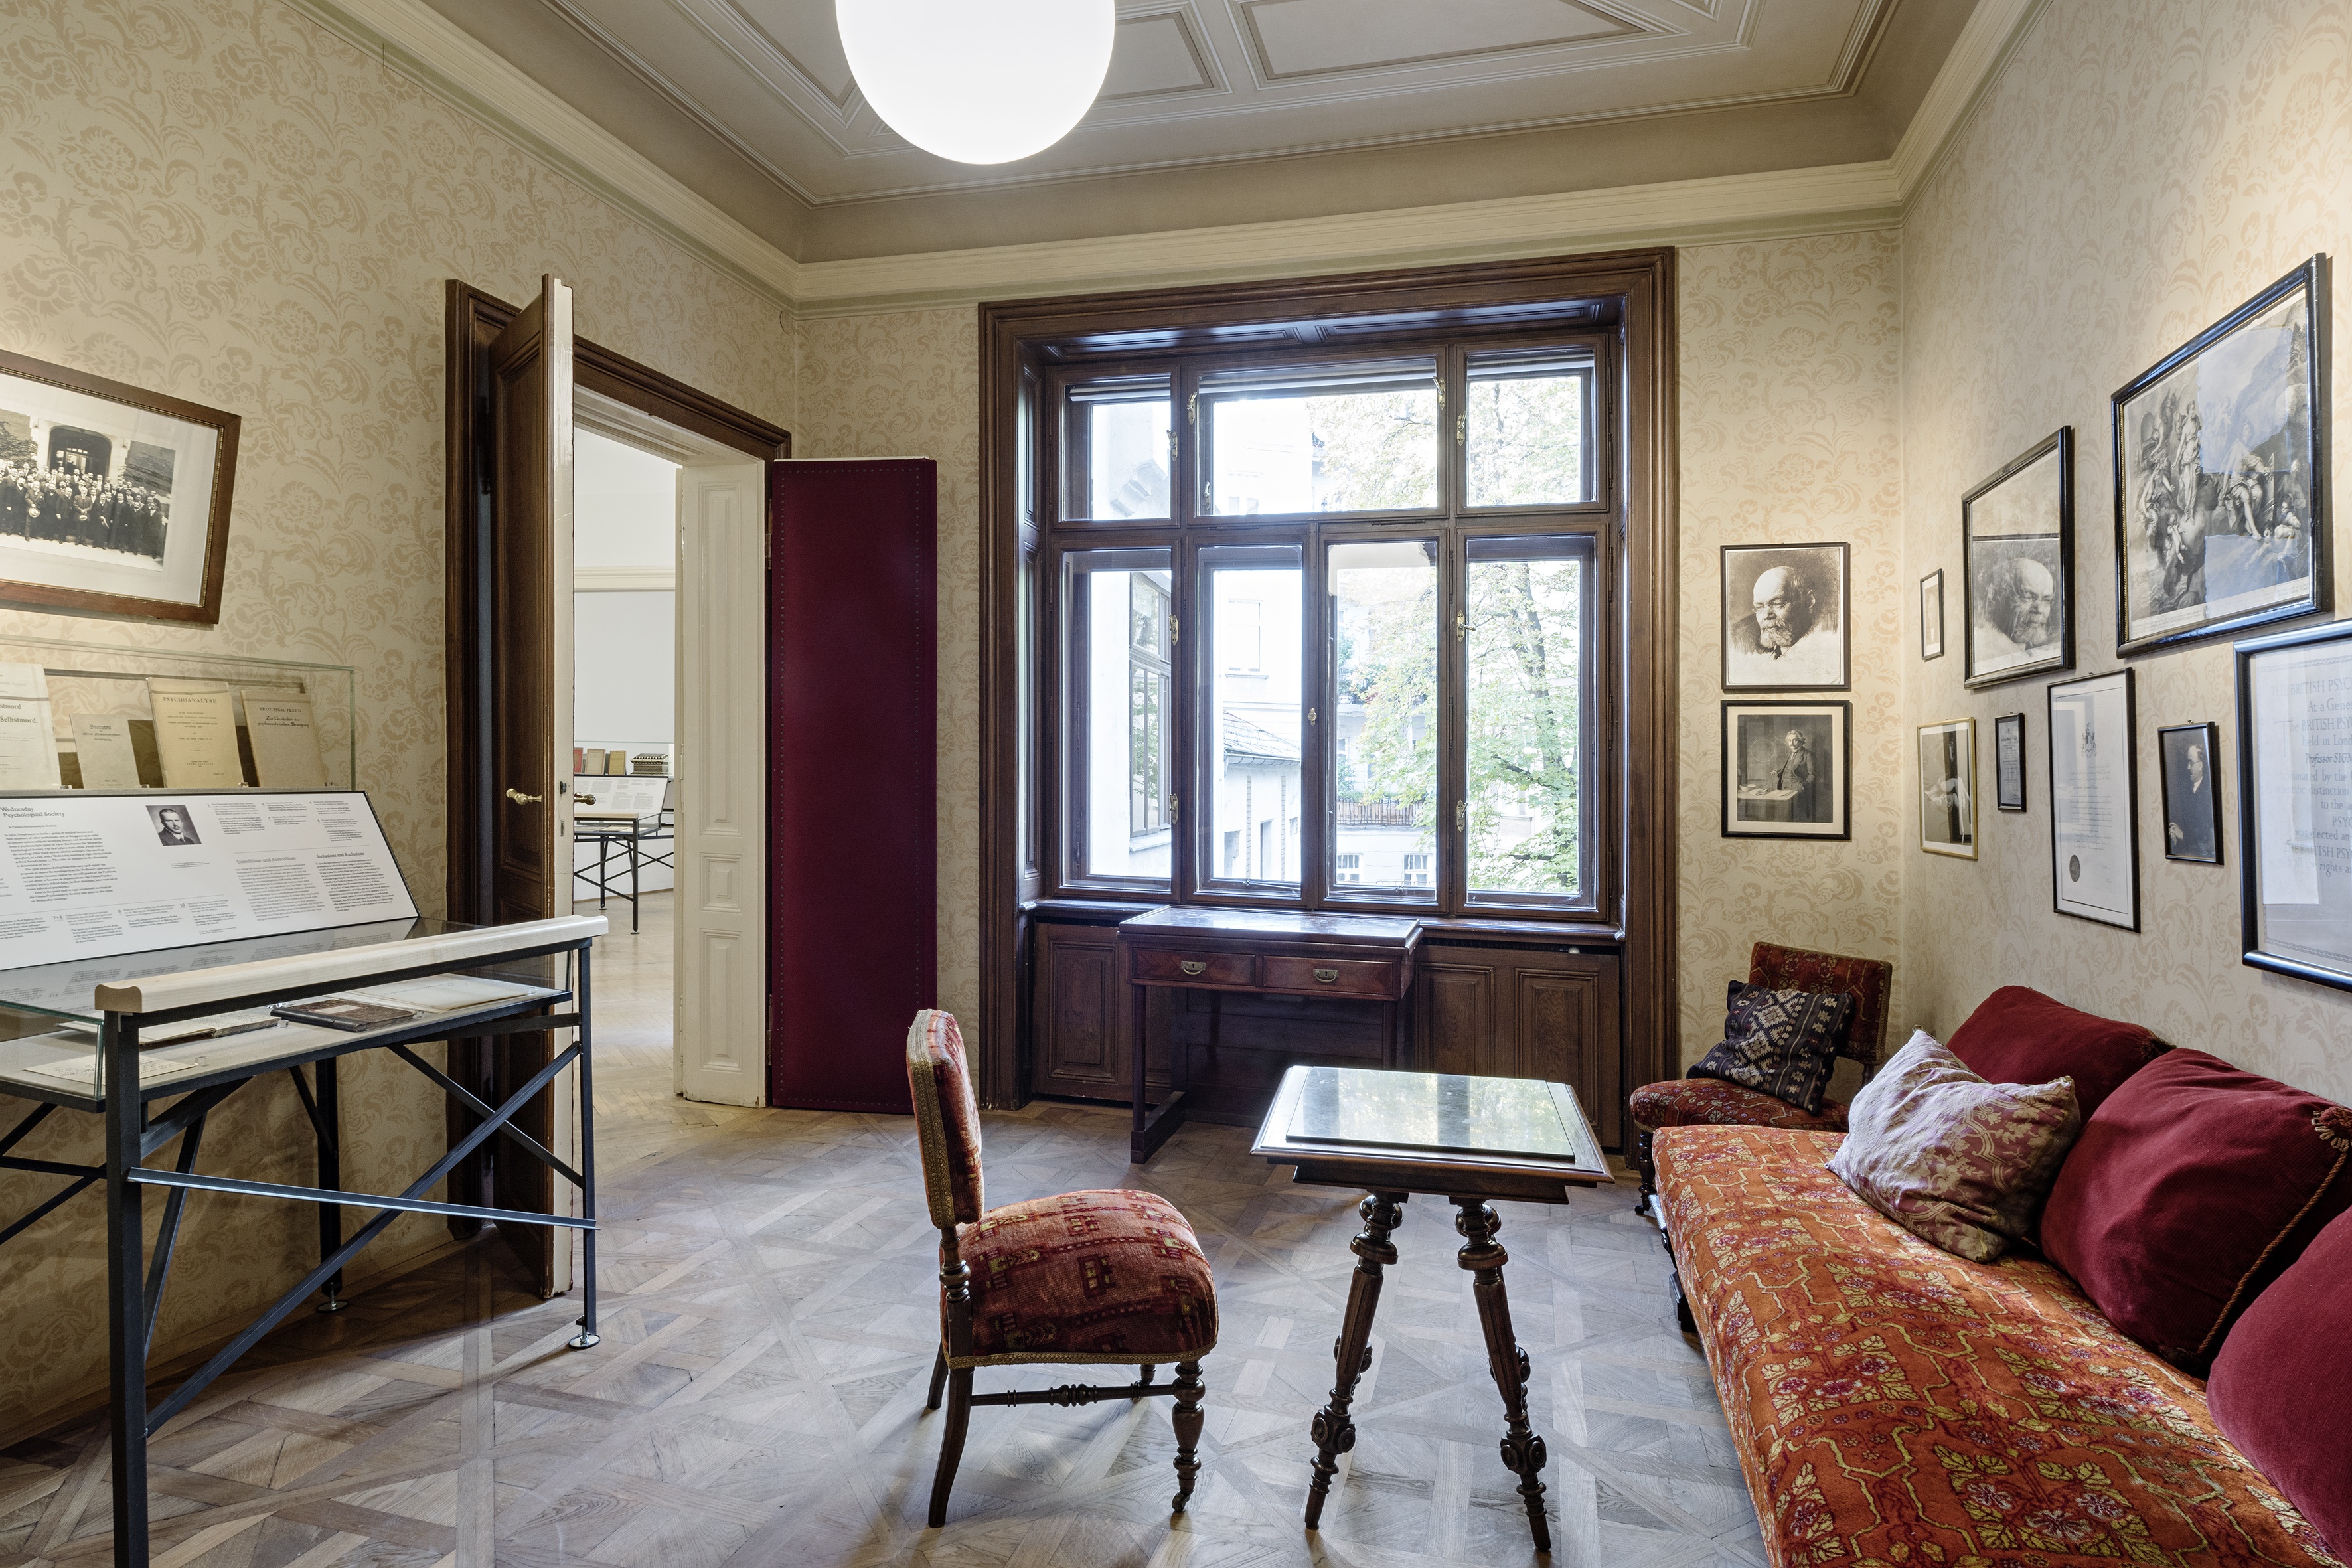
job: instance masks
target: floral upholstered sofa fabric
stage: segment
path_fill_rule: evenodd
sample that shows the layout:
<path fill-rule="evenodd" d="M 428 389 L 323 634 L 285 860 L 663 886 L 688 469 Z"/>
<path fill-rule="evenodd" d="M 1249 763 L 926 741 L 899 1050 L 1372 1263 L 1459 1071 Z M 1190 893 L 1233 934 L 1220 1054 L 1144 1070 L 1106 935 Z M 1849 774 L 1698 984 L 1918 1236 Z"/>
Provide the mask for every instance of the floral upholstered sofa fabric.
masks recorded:
<path fill-rule="evenodd" d="M 1942 1252 L 1874 1212 L 1823 1166 L 1843 1135 L 1749 1126 L 1662 1129 L 1654 1145 L 1664 1216 L 1775 1568 L 2061 1568 L 2062 1564 L 2336 1565 L 2325 1541 L 2217 1429 L 2198 1380 L 2179 1373 L 2111 1328 L 2061 1271 L 2031 1256 L 1977 1265 Z"/>

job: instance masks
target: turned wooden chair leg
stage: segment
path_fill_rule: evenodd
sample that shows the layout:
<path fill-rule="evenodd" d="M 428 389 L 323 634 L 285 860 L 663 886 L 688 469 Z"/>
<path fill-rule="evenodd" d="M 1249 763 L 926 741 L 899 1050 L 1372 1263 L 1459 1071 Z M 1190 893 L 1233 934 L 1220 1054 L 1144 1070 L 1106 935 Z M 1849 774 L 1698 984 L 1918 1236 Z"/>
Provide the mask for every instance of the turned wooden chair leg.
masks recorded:
<path fill-rule="evenodd" d="M 1196 1449 L 1204 1421 L 1201 1403 L 1205 1391 L 1198 1361 L 1178 1363 L 1174 1379 L 1174 1406 L 1171 1417 L 1179 1446 L 1174 1464 L 1179 1477 L 1179 1489 L 1171 1502 L 1171 1510 L 1182 1513 L 1193 1490 L 1200 1468 Z"/>
<path fill-rule="evenodd" d="M 1139 1373 L 1138 1392 L 1133 1402 L 1139 1403 L 1144 1396 L 1140 1390 L 1154 1383 L 1158 1363 L 1139 1363 Z"/>
<path fill-rule="evenodd" d="M 943 1345 L 936 1355 L 929 1384 L 926 1405 L 926 1410 L 937 1410 L 940 1405 L 942 1392 L 949 1372 Z"/>
<path fill-rule="evenodd" d="M 946 1523 L 948 1500 L 966 1436 L 971 1411 L 972 1372 L 969 1367 L 950 1372 L 947 1400 L 947 1418 L 942 1436 L 940 1455 L 929 1511 L 929 1526 L 935 1528 Z"/>

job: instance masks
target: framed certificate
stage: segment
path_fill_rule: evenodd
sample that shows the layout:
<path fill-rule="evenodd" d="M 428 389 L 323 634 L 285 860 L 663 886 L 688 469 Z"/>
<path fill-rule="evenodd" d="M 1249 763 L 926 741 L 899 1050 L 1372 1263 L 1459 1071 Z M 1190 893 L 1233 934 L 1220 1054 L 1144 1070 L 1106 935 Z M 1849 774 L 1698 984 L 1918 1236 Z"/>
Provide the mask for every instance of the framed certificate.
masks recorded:
<path fill-rule="evenodd" d="M 2023 812 L 2027 809 L 2025 752 L 2025 715 L 2021 712 L 1994 718 L 1996 807 L 2004 812 Z"/>
<path fill-rule="evenodd" d="M 2352 991 L 2352 819 L 2342 805 L 2352 786 L 2352 624 L 2340 622 L 2236 645 L 2243 961 L 2247 964 Z"/>
<path fill-rule="evenodd" d="M 2053 684 L 2047 690 L 2053 908 L 2056 911 L 2135 931 L 2139 929 L 2137 837 L 2136 715 L 2132 670 Z"/>

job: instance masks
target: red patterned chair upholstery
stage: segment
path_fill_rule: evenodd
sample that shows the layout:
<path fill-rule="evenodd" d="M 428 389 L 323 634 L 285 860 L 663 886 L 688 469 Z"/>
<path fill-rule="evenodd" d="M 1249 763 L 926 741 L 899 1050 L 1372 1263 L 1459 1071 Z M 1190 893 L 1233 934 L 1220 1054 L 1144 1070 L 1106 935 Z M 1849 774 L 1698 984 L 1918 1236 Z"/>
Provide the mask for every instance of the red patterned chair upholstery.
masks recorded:
<path fill-rule="evenodd" d="M 949 1415 L 928 1518 L 941 1526 L 973 1405 L 1071 1405 L 1171 1394 L 1180 1487 L 1171 1507 L 1183 1510 L 1200 1470 L 1195 1450 L 1203 1423 L 1200 1358 L 1215 1345 L 1218 1319 L 1212 1271 L 1191 1227 L 1172 1205 L 1153 1193 L 1126 1190 L 1081 1191 L 987 1210 L 983 1201 L 980 1122 L 957 1023 L 944 1011 L 918 1013 L 908 1037 L 908 1068 L 919 1136 L 929 1215 L 940 1237 L 941 1341 L 926 1406 L 936 1411 L 946 1390 Z M 973 1369 L 1035 1363 L 1135 1364 L 1142 1375 L 1134 1383 L 973 1394 Z M 1153 1386 L 1155 1368 L 1175 1363 L 1172 1385 Z"/>
<path fill-rule="evenodd" d="M 1848 1568 L 1878 1563 L 2074 1568 L 2125 1563 L 2179 1568 L 2341 1568 L 2326 1542 L 2216 1426 L 2201 1384 L 2113 1328 L 2064 1273 L 2028 1251 L 1980 1265 L 1945 1253 L 1874 1212 L 1823 1166 L 1841 1135 L 1765 1127 L 1662 1128 L 1654 1142 L 1661 1212 L 1774 1568 Z"/>
<path fill-rule="evenodd" d="M 1766 1094 L 1717 1079 L 1684 1078 L 1643 1086 L 1628 1098 L 1629 1121 L 1633 1130 L 1633 1157 L 1642 1181 L 1638 1212 L 1654 1212 L 1655 1172 L 1652 1151 L 1654 1132 L 1667 1126 L 1763 1126 L 1795 1131 L 1843 1131 L 1848 1110 L 1843 1102 L 1826 1101 L 1818 1115 Z M 1796 949 L 1760 941 L 1753 946 L 1748 984 L 1777 990 L 1853 994 L 1857 1005 L 1838 1054 L 1859 1063 L 1867 1080 L 1883 1051 L 1892 967 L 1888 962 Z"/>

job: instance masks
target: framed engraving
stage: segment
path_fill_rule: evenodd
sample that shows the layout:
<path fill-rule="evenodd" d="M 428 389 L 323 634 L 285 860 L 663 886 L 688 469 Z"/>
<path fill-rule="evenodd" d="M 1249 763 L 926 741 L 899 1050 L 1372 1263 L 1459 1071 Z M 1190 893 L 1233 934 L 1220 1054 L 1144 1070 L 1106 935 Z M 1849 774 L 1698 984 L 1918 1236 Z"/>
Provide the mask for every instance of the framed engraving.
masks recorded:
<path fill-rule="evenodd" d="M 2182 642 L 2326 609 L 2328 604 L 2327 269 L 2326 257 L 2314 257 L 2115 393 L 2112 404 L 2120 654 Z"/>
<path fill-rule="evenodd" d="M 1944 629 L 1944 575 L 1941 568 L 1920 579 L 1920 638 L 1922 661 L 1941 658 L 1945 650 Z"/>
<path fill-rule="evenodd" d="M 1850 839 L 1850 701 L 1728 701 L 1722 702 L 1723 775 L 1722 836 L 1727 837 Z"/>
<path fill-rule="evenodd" d="M 1965 681 L 1972 689 L 2073 666 L 2072 568 L 2074 551 L 2072 427 L 2063 426 L 1968 493 L 1962 502 Z"/>
<path fill-rule="evenodd" d="M 2242 954 L 2245 964 L 2352 991 L 2352 816 L 2343 806 L 2352 787 L 2352 621 L 2336 623 L 2238 644 L 2236 650 L 2240 795 Z"/>
<path fill-rule="evenodd" d="M 1993 721 L 1996 756 L 1996 808 L 2007 812 L 2026 811 L 2025 715 L 2021 712 L 1996 717 Z"/>
<path fill-rule="evenodd" d="M 1918 727 L 1921 848 L 1926 852 L 1971 859 L 1977 858 L 1975 794 L 1975 729 L 1972 718 Z"/>
<path fill-rule="evenodd" d="M 1723 688 L 1724 691 L 1843 690 L 1851 687 L 1848 640 L 1848 545 L 1837 544 L 1725 546 L 1721 552 L 1723 605 Z"/>
<path fill-rule="evenodd" d="M 2047 689 L 2053 907 L 2057 911 L 2136 931 L 2139 929 L 2137 832 L 2136 721 L 2133 671 L 2127 670 L 2053 685 Z"/>
<path fill-rule="evenodd" d="M 2210 721 L 2158 729 L 2163 820 L 2163 850 L 2167 859 L 2216 865 L 2222 863 L 2222 837 L 2220 826 L 2218 761 L 2218 725 Z"/>

